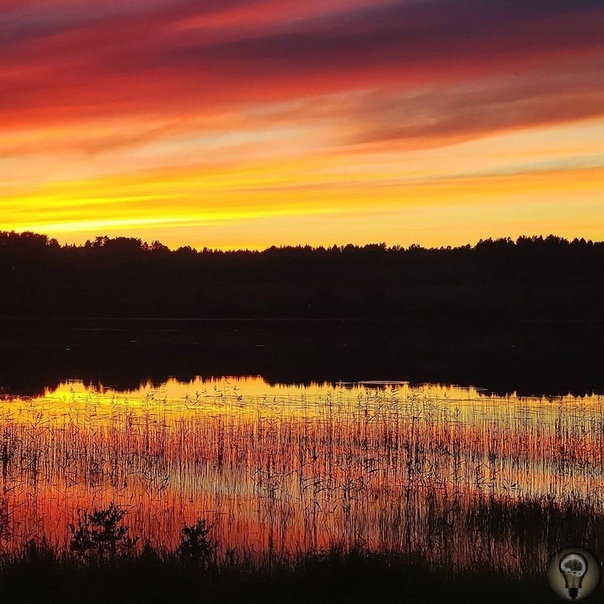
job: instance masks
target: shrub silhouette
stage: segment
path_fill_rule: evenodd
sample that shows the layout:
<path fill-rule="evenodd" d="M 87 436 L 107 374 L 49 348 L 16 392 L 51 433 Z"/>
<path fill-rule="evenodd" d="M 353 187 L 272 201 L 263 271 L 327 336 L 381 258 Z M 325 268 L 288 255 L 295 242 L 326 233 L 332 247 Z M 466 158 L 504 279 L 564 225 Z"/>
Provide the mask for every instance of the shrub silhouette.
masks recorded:
<path fill-rule="evenodd" d="M 216 561 L 216 553 L 217 545 L 216 541 L 212 539 L 211 534 L 212 527 L 207 524 L 204 519 L 198 519 L 196 523 L 192 525 L 185 524 L 181 532 L 181 542 L 177 551 L 180 557 L 185 560 L 199 565 L 207 569 L 213 567 Z"/>
<path fill-rule="evenodd" d="M 72 535 L 70 546 L 71 551 L 84 555 L 94 555 L 111 558 L 131 552 L 138 541 L 138 537 L 132 538 L 128 536 L 129 526 L 120 524 L 127 511 L 112 503 L 105 509 L 96 509 L 90 514 L 78 509 L 78 518 L 76 524 L 70 524 L 69 528 Z"/>

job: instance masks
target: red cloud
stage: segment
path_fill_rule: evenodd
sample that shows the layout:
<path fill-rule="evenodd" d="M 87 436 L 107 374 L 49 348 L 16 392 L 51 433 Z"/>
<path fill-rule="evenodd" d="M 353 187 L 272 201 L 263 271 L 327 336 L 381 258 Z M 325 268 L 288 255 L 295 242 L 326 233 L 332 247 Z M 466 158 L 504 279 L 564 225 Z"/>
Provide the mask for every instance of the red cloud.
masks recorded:
<path fill-rule="evenodd" d="M 318 8 L 315 17 L 296 18 L 283 14 L 279 20 L 269 20 L 274 1 L 230 0 L 218 4 L 210 1 L 139 1 L 127 11 L 108 4 L 115 12 L 99 13 L 93 2 L 63 2 L 57 18 L 44 21 L 43 2 L 16 3 L 0 0 L 0 10 L 9 15 L 7 34 L 0 48 L 0 118 L 7 127 L 144 113 L 181 115 L 252 102 L 281 100 L 369 88 L 409 89 L 419 84 L 445 84 L 550 67 L 568 61 L 580 70 L 583 63 L 604 56 L 604 10 L 599 0 L 546 0 L 495 2 L 472 0 L 391 3 L 368 2 L 349 11 Z M 215 27 L 183 30 L 181 25 L 188 20 L 211 23 L 220 10 L 223 17 Z M 264 17 L 247 24 L 241 18 L 253 10 Z M 593 110 L 583 103 L 578 115 L 588 115 Z M 595 81 L 593 90 L 601 90 L 602 81 Z M 560 114 L 571 120 L 573 111 Z M 396 132 L 396 123 L 385 129 Z M 563 72 L 558 76 L 563 86 Z"/>

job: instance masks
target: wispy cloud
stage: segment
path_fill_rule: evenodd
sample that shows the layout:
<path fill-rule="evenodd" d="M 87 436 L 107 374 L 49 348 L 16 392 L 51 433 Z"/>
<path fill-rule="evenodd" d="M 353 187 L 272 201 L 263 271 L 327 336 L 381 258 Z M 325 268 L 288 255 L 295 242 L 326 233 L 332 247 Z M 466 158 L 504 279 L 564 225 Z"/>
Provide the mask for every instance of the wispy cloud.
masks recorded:
<path fill-rule="evenodd" d="M 194 2 L 137 2 L 127 12 L 112 4 L 99 12 L 91 2 L 65 3 L 63 16 L 45 17 L 48 11 L 38 14 L 35 3 L 19 10 L 18 15 L 4 20 L 15 30 L 38 38 L 11 42 L 8 34 L 3 52 L 0 110 L 17 119 L 20 114 L 32 120 L 32 111 L 39 111 L 38 120 L 63 120 L 89 112 L 115 114 L 132 111 L 182 111 L 197 103 L 210 105 L 293 98 L 305 93 L 323 94 L 377 86 L 411 87 L 415 85 L 512 73 L 540 66 L 599 57 L 603 52 L 604 5 L 594 0 L 543 2 L 440 1 L 358 5 L 354 10 L 322 11 L 299 20 L 272 21 L 256 30 L 217 27 L 209 37 L 205 29 L 182 32 L 173 27 L 185 17 L 199 19 L 218 12 L 216 3 Z M 266 2 L 234 0 L 219 5 L 226 15 L 233 8 L 261 11 Z"/>

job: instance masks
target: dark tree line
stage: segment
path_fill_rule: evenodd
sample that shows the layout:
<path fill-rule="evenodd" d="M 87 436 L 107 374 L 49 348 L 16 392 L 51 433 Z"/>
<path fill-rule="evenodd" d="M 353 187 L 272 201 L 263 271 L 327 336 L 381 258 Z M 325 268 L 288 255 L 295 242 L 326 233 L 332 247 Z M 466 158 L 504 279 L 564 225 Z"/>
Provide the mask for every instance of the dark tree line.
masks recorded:
<path fill-rule="evenodd" d="M 576 239 L 569 241 L 556 236 L 482 240 L 476 245 L 451 248 L 389 247 L 383 244 L 318 247 L 272 247 L 263 251 L 222 251 L 184 247 L 172 251 L 157 241 L 147 245 L 139 239 L 99 237 L 80 246 L 62 245 L 42 234 L 0 232 L 0 315 L 13 316 L 320 318 L 349 319 L 604 319 L 604 243 Z"/>

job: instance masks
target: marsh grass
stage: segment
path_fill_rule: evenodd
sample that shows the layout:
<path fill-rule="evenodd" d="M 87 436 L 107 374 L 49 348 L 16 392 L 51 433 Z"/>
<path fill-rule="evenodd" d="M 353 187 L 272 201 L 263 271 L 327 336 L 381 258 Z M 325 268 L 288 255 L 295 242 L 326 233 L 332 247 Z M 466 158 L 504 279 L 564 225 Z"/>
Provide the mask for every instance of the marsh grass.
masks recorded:
<path fill-rule="evenodd" d="M 259 564 L 257 559 L 248 558 L 233 564 L 224 560 L 210 568 L 191 564 L 180 552 L 158 552 L 147 545 L 139 553 L 127 552 L 110 559 L 103 555 L 80 558 L 66 552 L 60 552 L 44 541 L 30 541 L 23 550 L 4 561 L 0 569 L 0 592 L 5 602 L 217 602 L 324 602 L 335 603 L 419 601 L 435 603 L 445 601 L 502 603 L 511 601 L 520 603 L 553 602 L 555 598 L 543 579 L 511 578 L 479 567 L 463 573 L 431 568 L 422 557 L 409 557 L 399 553 L 376 553 L 356 548 L 346 551 L 338 547 L 313 553 L 302 554 L 289 561 L 278 559 L 272 565 Z"/>
<path fill-rule="evenodd" d="M 58 552 L 67 552 L 80 510 L 106 509 L 112 501 L 128 514 L 133 553 L 175 551 L 184 525 L 202 518 L 213 529 L 215 566 L 267 569 L 298 565 L 301 557 L 332 551 L 422 559 L 430 568 L 466 572 L 479 568 L 529 580 L 542 576 L 550 552 L 569 543 L 581 544 L 602 555 L 604 528 L 604 416 L 600 397 L 544 399 L 491 398 L 463 401 L 435 398 L 418 389 L 405 396 L 395 387 L 372 388 L 352 393 L 343 388 L 328 388 L 314 398 L 296 389 L 284 396 L 247 397 L 234 387 L 212 388 L 178 400 L 169 400 L 160 391 L 144 397 L 73 393 L 64 399 L 13 400 L 3 404 L 0 437 L 0 552 L 7 559 L 24 551 L 28 543 L 42 539 Z"/>

